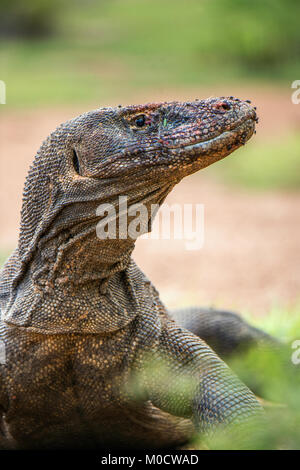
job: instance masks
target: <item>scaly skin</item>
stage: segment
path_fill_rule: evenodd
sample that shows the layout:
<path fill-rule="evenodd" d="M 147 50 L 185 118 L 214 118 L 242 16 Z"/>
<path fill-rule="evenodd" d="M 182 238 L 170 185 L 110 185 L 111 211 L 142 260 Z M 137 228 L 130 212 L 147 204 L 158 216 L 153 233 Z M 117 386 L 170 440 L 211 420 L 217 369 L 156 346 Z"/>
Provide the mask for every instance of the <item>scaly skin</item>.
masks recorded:
<path fill-rule="evenodd" d="M 18 247 L 6 264 L 1 274 L 0 290 L 1 324 L 0 337 L 6 347 L 6 361 L 0 368 L 0 406 L 3 432 L 0 438 L 2 447 L 29 448 L 50 448 L 118 446 L 151 448 L 182 444 L 193 434 L 195 427 L 208 436 L 219 426 L 228 427 L 233 423 L 243 425 L 261 413 L 261 407 L 252 393 L 230 370 L 218 356 L 199 336 L 201 329 L 194 334 L 182 326 L 183 318 L 176 323 L 159 300 L 158 293 L 131 259 L 135 238 L 99 239 L 96 234 L 96 226 L 101 217 L 96 210 L 101 203 L 111 203 L 116 209 L 115 219 L 119 219 L 118 202 L 120 194 L 128 196 L 128 205 L 141 202 L 148 208 L 153 204 L 161 204 L 172 189 L 181 179 L 227 156 L 249 139 L 255 130 L 256 113 L 249 103 L 230 97 L 183 103 L 175 102 L 100 109 L 86 113 L 58 127 L 42 145 L 29 172 L 25 186 Z M 233 330 L 232 341 L 243 343 L 243 337 Z M 185 394 L 176 385 L 191 380 Z M 141 232 L 151 228 L 147 219 Z M 220 328 L 211 327 L 210 338 Z M 148 366 L 153 361 L 155 372 Z"/>

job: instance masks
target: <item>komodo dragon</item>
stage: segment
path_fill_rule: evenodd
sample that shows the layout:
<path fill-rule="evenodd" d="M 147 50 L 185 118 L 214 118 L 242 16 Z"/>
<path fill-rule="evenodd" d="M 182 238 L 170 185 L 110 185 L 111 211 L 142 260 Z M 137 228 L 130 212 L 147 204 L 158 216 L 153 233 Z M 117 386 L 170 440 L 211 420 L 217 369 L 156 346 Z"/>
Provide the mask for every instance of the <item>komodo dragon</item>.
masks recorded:
<path fill-rule="evenodd" d="M 155 448 L 183 444 L 197 431 L 208 437 L 222 427 L 228 431 L 237 425 L 240 430 L 262 413 L 260 405 L 251 391 L 237 377 L 223 361 L 227 353 L 244 344 L 259 341 L 267 335 L 245 323 L 240 317 L 230 313 L 197 308 L 186 312 L 168 312 L 161 302 L 157 292 L 131 258 L 136 238 L 122 235 L 119 223 L 116 237 L 98 237 L 96 229 L 105 216 L 98 206 L 111 204 L 116 208 L 114 220 L 120 220 L 119 195 L 128 197 L 128 206 L 143 204 L 150 211 L 151 204 L 161 204 L 172 189 L 181 179 L 227 156 L 246 142 L 254 132 L 257 119 L 255 108 L 248 103 L 230 96 L 189 102 L 174 102 L 96 109 L 62 124 L 44 141 L 30 169 L 25 185 L 18 247 L 4 266 L 0 277 L 1 343 L 6 354 L 0 369 L 1 448 L 100 448 L 105 446 Z M 184 394 L 177 385 L 191 378 Z M 150 362 L 167 367 L 150 369 Z M 150 230 L 150 217 L 141 233 Z"/>

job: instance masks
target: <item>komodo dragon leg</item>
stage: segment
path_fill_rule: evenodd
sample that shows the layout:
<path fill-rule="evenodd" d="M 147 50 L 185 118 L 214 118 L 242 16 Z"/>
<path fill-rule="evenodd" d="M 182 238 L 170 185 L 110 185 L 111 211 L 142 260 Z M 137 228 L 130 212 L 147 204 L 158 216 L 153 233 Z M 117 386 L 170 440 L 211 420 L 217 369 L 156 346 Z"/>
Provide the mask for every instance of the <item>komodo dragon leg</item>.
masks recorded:
<path fill-rule="evenodd" d="M 243 440 L 250 430 L 249 426 L 257 422 L 257 418 L 261 418 L 261 406 L 254 395 L 238 378 L 206 343 L 190 332 L 180 327 L 173 320 L 167 320 L 162 327 L 159 343 L 146 360 L 152 364 L 143 368 L 144 372 L 144 386 L 153 405 L 162 410 L 173 415 L 192 419 L 200 433 L 209 437 L 213 435 L 218 424 L 226 425 L 226 434 L 234 428 L 232 446 L 240 445 L 235 441 L 234 435 Z M 238 435 L 234 434 L 238 429 Z"/>
<path fill-rule="evenodd" d="M 218 310 L 211 308 L 191 307 L 193 308 L 180 309 L 169 312 L 170 317 L 175 320 L 177 324 L 185 328 L 205 341 L 234 371 L 241 378 L 253 392 L 261 397 L 265 397 L 265 385 L 267 375 L 262 375 L 258 372 L 261 366 L 258 366 L 257 359 L 267 368 L 266 372 L 272 370 L 274 360 L 278 361 L 287 360 L 288 355 L 283 356 L 285 345 L 275 338 L 248 323 L 239 315 L 230 311 Z M 248 353 L 255 352 L 255 358 L 247 357 Z M 246 369 L 243 364 L 247 364 Z"/>

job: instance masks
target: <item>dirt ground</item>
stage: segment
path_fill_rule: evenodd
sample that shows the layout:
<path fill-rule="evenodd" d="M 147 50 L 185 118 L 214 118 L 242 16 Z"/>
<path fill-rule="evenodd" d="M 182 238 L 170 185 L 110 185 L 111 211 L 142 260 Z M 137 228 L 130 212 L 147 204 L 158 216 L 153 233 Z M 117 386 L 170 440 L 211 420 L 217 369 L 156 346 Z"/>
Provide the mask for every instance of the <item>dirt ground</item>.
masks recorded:
<path fill-rule="evenodd" d="M 171 307 L 193 304 L 211 304 L 239 310 L 247 310 L 257 314 L 265 313 L 273 306 L 289 306 L 300 300 L 300 252 L 299 248 L 300 232 L 300 193 L 276 191 L 259 193 L 228 187 L 214 180 L 211 175 L 204 171 L 184 180 L 167 199 L 168 203 L 191 203 L 204 204 L 205 218 L 205 242 L 203 248 L 197 251 L 186 251 L 184 241 L 138 240 L 134 258 L 160 291 L 162 299 Z M 60 123 L 88 109 L 96 108 L 95 103 L 91 105 L 53 109 L 40 109 L 32 111 L 1 109 L 0 122 L 1 135 L 0 182 L 0 252 L 8 252 L 16 245 L 23 183 L 28 167 L 43 139 Z M 281 135 L 300 127 L 300 106 L 291 105 L 289 88 L 286 93 L 276 90 L 247 88 L 247 96 L 244 90 L 235 91 L 237 96 L 252 99 L 257 105 L 261 119 L 257 139 Z M 169 96 L 160 96 L 160 92 L 127 98 L 126 102 L 139 102 L 169 98 L 180 99 L 221 94 L 218 89 L 205 89 L 186 93 L 169 90 Z M 232 90 L 223 89 L 223 94 L 232 94 Z"/>

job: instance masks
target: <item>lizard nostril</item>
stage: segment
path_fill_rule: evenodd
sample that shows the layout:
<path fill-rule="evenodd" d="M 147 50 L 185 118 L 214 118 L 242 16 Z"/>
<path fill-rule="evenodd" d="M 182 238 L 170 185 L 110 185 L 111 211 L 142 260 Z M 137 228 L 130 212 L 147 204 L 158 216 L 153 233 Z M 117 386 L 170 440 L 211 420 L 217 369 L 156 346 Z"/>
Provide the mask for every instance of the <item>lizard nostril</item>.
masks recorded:
<path fill-rule="evenodd" d="M 227 111 L 231 109 L 231 104 L 226 101 L 220 101 L 216 103 L 215 104 L 215 109 L 219 110 L 220 111 Z"/>
<path fill-rule="evenodd" d="M 231 108 L 230 104 L 226 102 L 224 102 L 222 106 L 222 109 L 226 110 L 230 110 Z"/>

